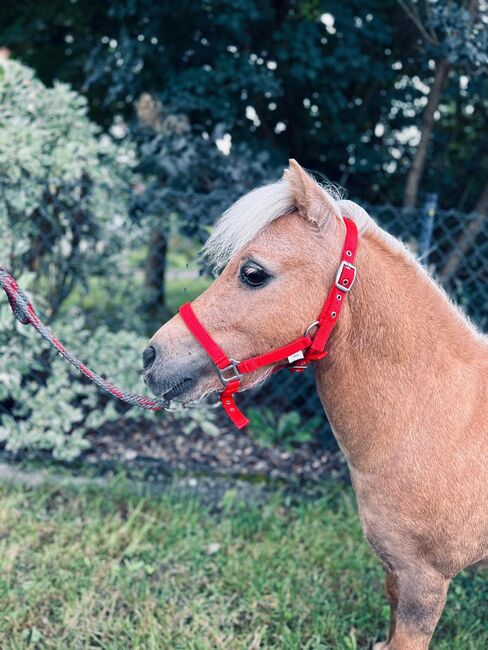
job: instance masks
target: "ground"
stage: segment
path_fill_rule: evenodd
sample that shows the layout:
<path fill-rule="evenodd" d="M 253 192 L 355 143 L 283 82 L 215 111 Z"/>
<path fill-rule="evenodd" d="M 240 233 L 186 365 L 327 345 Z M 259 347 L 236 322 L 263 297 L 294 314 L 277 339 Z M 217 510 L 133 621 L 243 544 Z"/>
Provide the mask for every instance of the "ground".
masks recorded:
<path fill-rule="evenodd" d="M 324 482 L 313 497 L 269 492 L 263 502 L 251 506 L 239 501 L 231 488 L 210 509 L 197 499 L 171 489 L 156 498 L 134 495 L 134 486 L 121 478 L 106 485 L 41 484 L 34 487 L 0 483 L 0 598 L 3 606 L 0 621 L 0 647 L 4 650 L 27 648 L 69 649 L 74 648 L 203 650 L 210 649 L 255 650 L 263 648 L 289 649 L 366 648 L 386 631 L 388 613 L 382 590 L 382 569 L 363 539 L 351 491 L 347 486 Z M 454 582 L 433 646 L 440 650 L 488 648 L 486 617 L 488 586 L 486 573 L 464 573 Z"/>
<path fill-rule="evenodd" d="M 153 422 L 119 421 L 107 424 L 101 429 L 90 433 L 87 437 L 92 444 L 81 460 L 86 464 L 98 464 L 110 462 L 120 462 L 143 468 L 149 465 L 171 474 L 185 472 L 233 477 L 241 475 L 256 480 L 264 478 L 300 481 L 305 480 L 319 480 L 336 475 L 344 471 L 344 463 L 341 456 L 332 447 L 329 439 L 322 435 L 320 439 L 324 444 L 320 446 L 318 438 L 308 443 L 302 443 L 286 449 L 277 444 L 266 446 L 253 439 L 247 430 L 239 431 L 228 420 L 223 410 L 219 422 L 219 436 L 211 435 L 197 428 L 192 433 L 183 433 L 170 418 L 161 418 Z"/>

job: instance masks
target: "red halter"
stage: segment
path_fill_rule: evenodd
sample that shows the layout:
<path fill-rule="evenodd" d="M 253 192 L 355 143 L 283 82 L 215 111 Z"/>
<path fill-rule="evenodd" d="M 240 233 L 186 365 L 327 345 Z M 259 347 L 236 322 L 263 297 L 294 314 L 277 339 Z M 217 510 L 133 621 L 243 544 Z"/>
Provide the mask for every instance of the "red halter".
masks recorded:
<path fill-rule="evenodd" d="M 318 318 L 307 329 L 304 335 L 284 346 L 240 362 L 228 357 L 203 326 L 196 316 L 190 303 L 184 304 L 179 310 L 180 315 L 191 333 L 215 363 L 219 377 L 225 388 L 220 394 L 220 401 L 230 419 L 240 430 L 250 422 L 235 405 L 234 394 L 239 391 L 242 375 L 253 372 L 259 368 L 287 360 L 284 364 L 276 368 L 286 367 L 292 371 L 303 372 L 310 362 L 324 358 L 327 354 L 325 348 L 335 324 L 339 318 L 346 295 L 353 285 L 356 275 L 356 268 L 354 262 L 358 241 L 357 224 L 345 217 L 346 233 L 340 262 L 334 284 L 330 290 Z M 309 334 L 315 327 L 317 330 L 313 339 Z"/>

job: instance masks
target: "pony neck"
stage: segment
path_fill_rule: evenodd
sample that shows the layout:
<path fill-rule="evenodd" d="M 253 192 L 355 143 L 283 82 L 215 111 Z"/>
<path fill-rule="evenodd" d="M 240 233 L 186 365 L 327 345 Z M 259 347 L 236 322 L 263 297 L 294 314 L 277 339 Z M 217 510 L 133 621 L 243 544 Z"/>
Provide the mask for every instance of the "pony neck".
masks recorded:
<path fill-rule="evenodd" d="M 381 471 L 397 444 L 404 444 L 406 432 L 410 436 L 425 435 L 424 429 L 418 425 L 420 413 L 429 418 L 429 404 L 435 399 L 437 409 L 442 407 L 442 399 L 453 399 L 452 387 L 461 377 L 463 368 L 480 364 L 481 356 L 487 363 L 487 345 L 421 267 L 394 241 L 390 241 L 380 233 L 366 231 L 360 238 L 357 260 L 358 276 L 330 342 L 329 356 L 316 364 L 317 390 L 336 437 L 351 468 L 366 471 Z M 442 390 L 443 385 L 449 386 L 450 390 Z M 444 408 L 450 409 L 447 400 Z"/>

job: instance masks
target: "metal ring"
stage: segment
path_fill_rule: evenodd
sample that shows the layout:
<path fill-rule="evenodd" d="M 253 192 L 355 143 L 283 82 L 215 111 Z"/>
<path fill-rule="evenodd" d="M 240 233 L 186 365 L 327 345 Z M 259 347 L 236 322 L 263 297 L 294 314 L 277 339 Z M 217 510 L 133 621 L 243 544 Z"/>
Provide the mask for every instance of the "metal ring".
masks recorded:
<path fill-rule="evenodd" d="M 319 321 L 315 321 L 309 325 L 306 329 L 304 335 L 304 336 L 308 336 L 310 332 L 314 327 L 318 327 L 320 325 Z"/>

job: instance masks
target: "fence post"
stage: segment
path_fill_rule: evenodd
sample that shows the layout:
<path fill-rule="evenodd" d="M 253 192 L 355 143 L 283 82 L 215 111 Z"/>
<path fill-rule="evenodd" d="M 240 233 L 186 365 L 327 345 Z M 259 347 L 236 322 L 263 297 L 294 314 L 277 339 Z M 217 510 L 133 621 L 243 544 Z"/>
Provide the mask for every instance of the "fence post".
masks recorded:
<path fill-rule="evenodd" d="M 424 266 L 428 265 L 435 219 L 438 203 L 438 193 L 427 193 L 426 200 L 422 212 L 421 234 L 419 240 L 419 259 Z"/>

